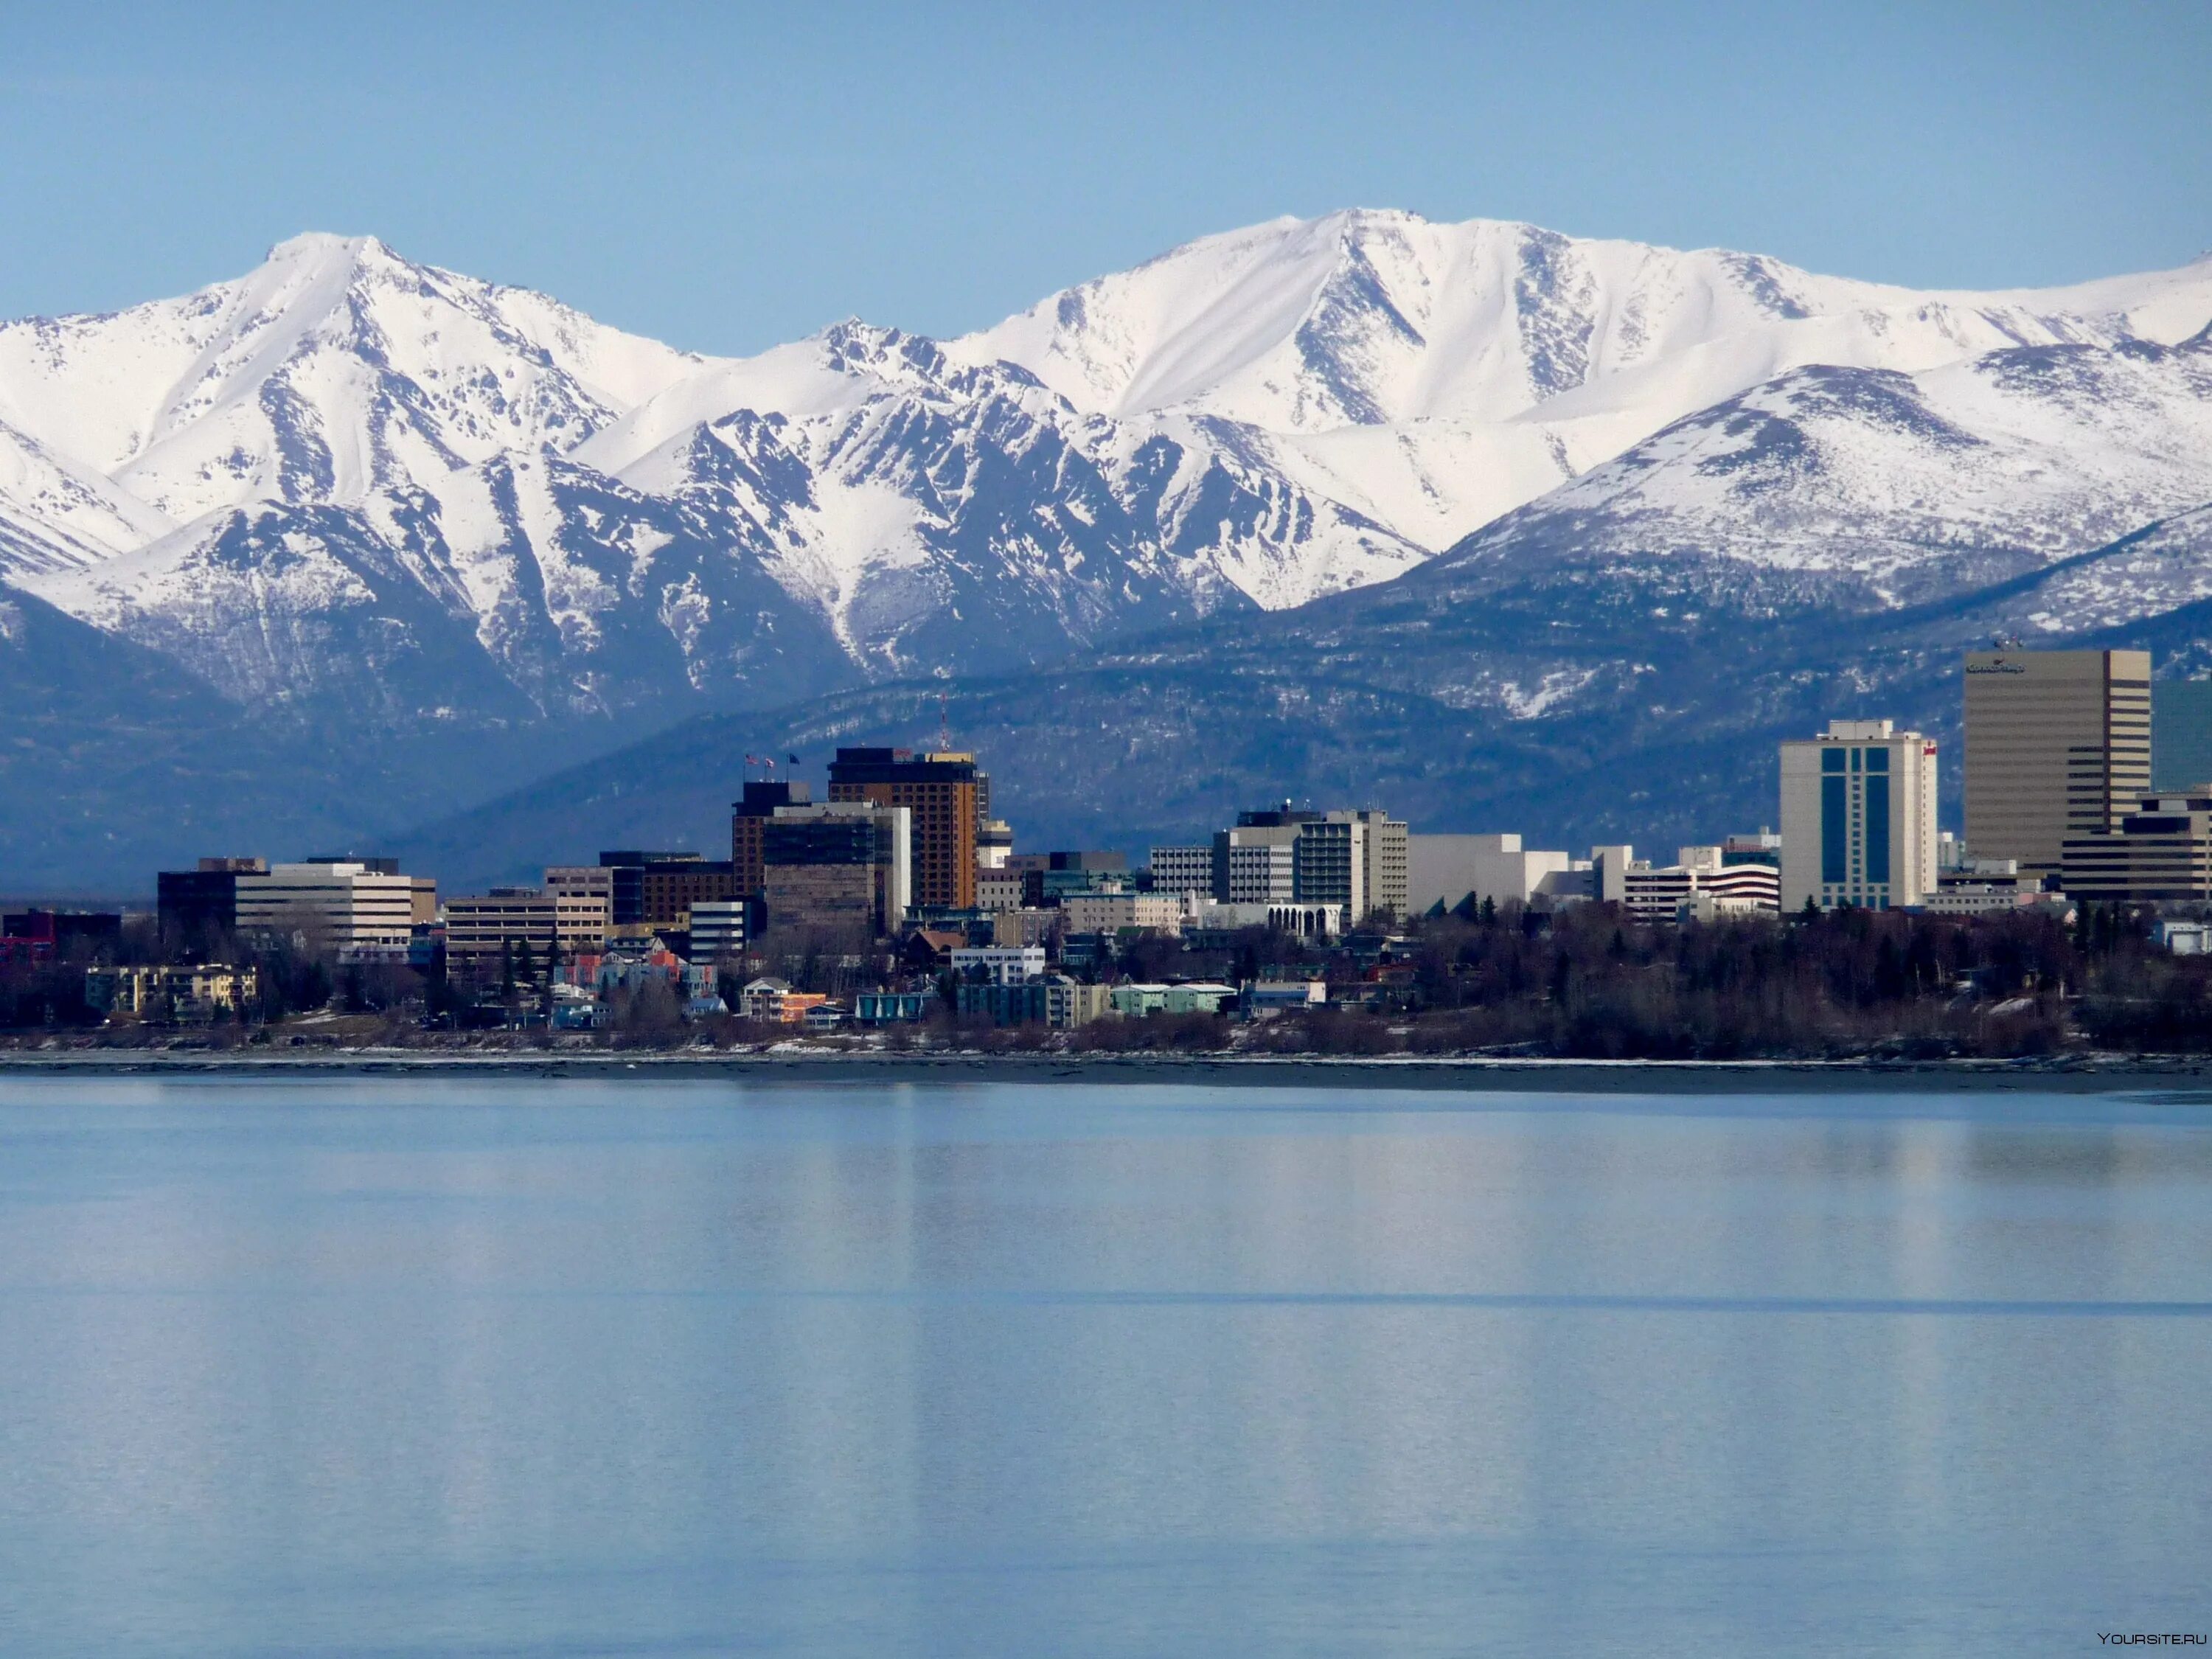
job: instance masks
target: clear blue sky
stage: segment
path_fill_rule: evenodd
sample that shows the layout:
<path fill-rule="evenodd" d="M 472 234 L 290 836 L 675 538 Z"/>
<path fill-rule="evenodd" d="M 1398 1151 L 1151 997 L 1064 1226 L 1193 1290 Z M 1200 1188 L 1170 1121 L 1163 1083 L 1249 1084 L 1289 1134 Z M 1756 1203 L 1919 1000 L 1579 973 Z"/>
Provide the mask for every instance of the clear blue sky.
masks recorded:
<path fill-rule="evenodd" d="M 755 350 L 848 314 L 939 334 L 983 325 L 1061 286 L 1217 229 L 1356 204 L 1532 220 L 1569 233 L 1756 249 L 1815 269 L 1924 286 L 2045 283 L 2179 263 L 2212 245 L 2212 3 L 1973 5 L 1297 6 L 712 7 L 42 7 L 0 0 L 0 316 L 111 307 L 241 272 L 272 242 L 306 228 L 377 234 L 408 256 L 548 291 L 609 321 L 707 351 Z"/>

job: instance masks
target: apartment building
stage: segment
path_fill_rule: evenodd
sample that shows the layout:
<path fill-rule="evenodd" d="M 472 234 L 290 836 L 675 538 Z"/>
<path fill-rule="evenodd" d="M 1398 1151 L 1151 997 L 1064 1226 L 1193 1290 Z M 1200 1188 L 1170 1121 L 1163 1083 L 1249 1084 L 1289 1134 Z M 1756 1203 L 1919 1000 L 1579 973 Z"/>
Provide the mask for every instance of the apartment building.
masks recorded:
<path fill-rule="evenodd" d="M 1183 898 L 1176 894 L 1126 892 L 1111 894 L 1075 894 L 1061 898 L 1060 908 L 1066 932 L 1074 933 L 1115 933 L 1125 928 L 1143 928 L 1170 933 L 1179 932 L 1183 915 Z"/>
<path fill-rule="evenodd" d="M 101 966 L 87 970 L 86 999 L 88 1006 L 106 1015 L 126 1014 L 140 1018 L 165 1014 L 174 1018 L 204 1018 L 242 1012 L 258 993 L 256 969 L 216 963 L 185 966 L 149 965 Z"/>
<path fill-rule="evenodd" d="M 2109 831 L 2152 790 L 2151 657 L 2146 651 L 1969 652 L 1965 660 L 1965 841 L 1974 857 L 2015 860 L 2023 873 L 2040 878 L 2061 871 L 2067 839 Z"/>
<path fill-rule="evenodd" d="M 1040 978 L 1047 972 L 1046 952 L 1041 945 L 1008 947 L 994 946 L 955 947 L 950 953 L 950 965 L 956 976 L 963 981 L 981 977 L 994 984 L 1020 984 Z"/>

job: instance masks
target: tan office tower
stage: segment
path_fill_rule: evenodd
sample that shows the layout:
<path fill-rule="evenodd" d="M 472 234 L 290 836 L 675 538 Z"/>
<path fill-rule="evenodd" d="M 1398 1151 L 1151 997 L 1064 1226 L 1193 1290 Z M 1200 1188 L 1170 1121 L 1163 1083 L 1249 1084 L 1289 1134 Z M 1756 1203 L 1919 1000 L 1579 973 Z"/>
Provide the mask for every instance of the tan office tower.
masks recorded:
<path fill-rule="evenodd" d="M 2145 651 L 1969 652 L 1965 663 L 1965 831 L 1967 854 L 1977 859 L 2015 859 L 2022 874 L 2047 875 L 2059 872 L 2066 838 L 2109 830 L 2150 791 L 2150 655 Z"/>
<path fill-rule="evenodd" d="M 832 803 L 863 801 L 908 809 L 912 815 L 910 872 L 912 903 L 918 907 L 968 908 L 975 906 L 979 772 L 974 755 L 951 751 L 927 753 L 919 757 L 902 749 L 843 747 L 829 767 L 829 798 Z"/>

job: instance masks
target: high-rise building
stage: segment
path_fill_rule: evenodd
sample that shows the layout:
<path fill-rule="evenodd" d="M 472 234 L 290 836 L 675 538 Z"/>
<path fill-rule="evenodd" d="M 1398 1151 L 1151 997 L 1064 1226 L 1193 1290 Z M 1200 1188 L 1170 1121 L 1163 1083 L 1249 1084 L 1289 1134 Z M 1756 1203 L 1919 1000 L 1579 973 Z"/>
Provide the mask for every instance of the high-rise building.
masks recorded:
<path fill-rule="evenodd" d="M 1401 921 L 1410 915 L 1410 836 L 1407 824 L 1379 810 L 1364 809 L 1347 815 L 1363 826 L 1364 881 L 1367 909 Z"/>
<path fill-rule="evenodd" d="M 1919 904 L 1936 887 L 1936 744 L 1915 732 L 1898 732 L 1891 720 L 1832 720 L 1826 732 L 1812 739 L 1784 741 L 1780 746 L 1782 833 L 1781 903 L 1786 912 L 1802 908 L 1808 898 L 1824 910 L 1846 905 L 1881 909 Z"/>
<path fill-rule="evenodd" d="M 926 908 L 973 908 L 975 902 L 977 833 L 988 809 L 988 784 L 971 754 L 942 751 L 916 757 L 902 748 L 840 748 L 828 771 L 830 802 L 872 802 L 881 806 L 907 808 L 911 816 L 910 870 L 914 905 Z"/>
<path fill-rule="evenodd" d="M 2067 838 L 2108 830 L 2151 789 L 2151 659 L 2147 651 L 1969 652 L 1965 663 L 1965 840 L 1972 858 L 2016 860 L 2022 873 L 2043 876 L 2059 872 Z"/>
<path fill-rule="evenodd" d="M 748 781 L 744 783 L 741 799 L 732 804 L 731 863 L 737 878 L 737 896 L 750 898 L 760 893 L 762 875 L 761 849 L 763 828 L 780 807 L 811 805 L 811 787 L 791 780 Z"/>
<path fill-rule="evenodd" d="M 2161 793 L 2207 793 L 2202 786 L 2212 783 L 2212 678 L 2156 681 L 2152 688 L 2152 789 Z"/>
<path fill-rule="evenodd" d="M 1213 896 L 1213 848 L 1205 844 L 1156 846 L 1149 849 L 1148 865 L 1151 889 L 1155 893 L 1176 895 L 1192 894 Z"/>
<path fill-rule="evenodd" d="M 864 801 L 832 802 L 779 807 L 762 829 L 762 901 L 768 927 L 857 931 L 873 937 L 896 930 L 913 902 L 909 859 L 913 837 L 911 810 Z"/>
<path fill-rule="evenodd" d="M 1301 902 L 1336 905 L 1351 924 L 1377 910 L 1399 919 L 1409 912 L 1410 844 L 1406 824 L 1375 810 L 1318 811 L 1291 809 L 1286 802 L 1282 807 L 1241 812 L 1236 828 L 1216 833 L 1212 851 L 1212 893 L 1217 902 L 1234 903 Z"/>
<path fill-rule="evenodd" d="M 617 929 L 648 927 L 679 928 L 687 925 L 688 910 L 692 902 L 741 896 L 736 890 L 737 875 L 733 861 L 708 860 L 690 851 L 624 850 L 602 851 L 599 864 L 611 872 L 612 924 Z"/>
<path fill-rule="evenodd" d="M 750 898 L 720 901 L 702 901 L 692 906 L 690 958 L 696 963 L 714 963 L 743 955 L 747 943 L 753 902 Z"/>

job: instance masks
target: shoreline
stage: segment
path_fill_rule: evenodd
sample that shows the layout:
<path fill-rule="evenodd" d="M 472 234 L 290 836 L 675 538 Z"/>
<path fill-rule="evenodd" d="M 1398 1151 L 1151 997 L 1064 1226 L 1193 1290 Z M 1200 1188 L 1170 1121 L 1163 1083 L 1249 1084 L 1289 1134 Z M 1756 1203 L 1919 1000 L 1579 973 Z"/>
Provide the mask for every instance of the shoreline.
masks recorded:
<path fill-rule="evenodd" d="M 2047 1092 L 2112 1092 L 2154 1086 L 2212 1088 L 2212 1055 L 2093 1055 L 2014 1060 L 1628 1060 L 1479 1057 L 916 1054 L 546 1051 L 447 1052 L 364 1048 L 249 1055 L 233 1051 L 0 1050 L 0 1080 L 39 1076 L 511 1075 L 544 1078 L 646 1072 L 767 1084 L 813 1085 L 827 1081 L 914 1082 L 1152 1083 L 1589 1093 L 1736 1093 L 1785 1091 L 2036 1090 Z"/>

